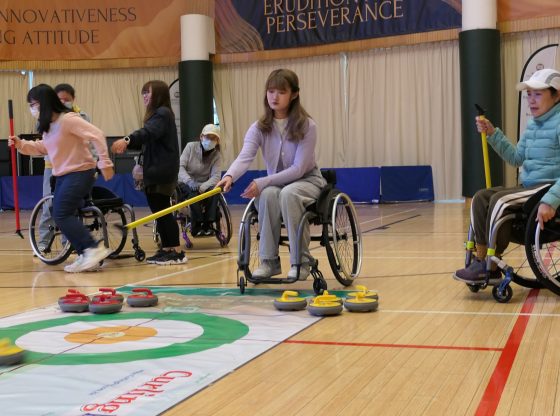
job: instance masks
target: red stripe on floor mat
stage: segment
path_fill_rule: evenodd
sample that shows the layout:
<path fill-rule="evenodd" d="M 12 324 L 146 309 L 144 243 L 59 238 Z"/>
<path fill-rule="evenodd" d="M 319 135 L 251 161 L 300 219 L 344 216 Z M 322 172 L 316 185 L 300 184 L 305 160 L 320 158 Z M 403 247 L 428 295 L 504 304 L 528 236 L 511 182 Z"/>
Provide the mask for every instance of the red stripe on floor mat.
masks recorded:
<path fill-rule="evenodd" d="M 520 344 L 526 329 L 530 316 L 526 315 L 519 315 L 498 361 L 476 412 L 475 416 L 490 416 L 495 414 L 512 367 Z M 521 309 L 521 313 L 530 314 L 534 307 L 540 289 L 532 289 L 529 293 Z"/>
<path fill-rule="evenodd" d="M 398 344 L 365 343 L 341 342 L 313 341 L 292 340 L 287 340 L 283 343 L 298 344 L 320 345 L 343 346 L 375 347 L 396 348 L 402 348 L 425 349 L 456 350 L 479 351 L 503 351 L 503 348 L 477 347 L 444 346 L 424 345 Z"/>

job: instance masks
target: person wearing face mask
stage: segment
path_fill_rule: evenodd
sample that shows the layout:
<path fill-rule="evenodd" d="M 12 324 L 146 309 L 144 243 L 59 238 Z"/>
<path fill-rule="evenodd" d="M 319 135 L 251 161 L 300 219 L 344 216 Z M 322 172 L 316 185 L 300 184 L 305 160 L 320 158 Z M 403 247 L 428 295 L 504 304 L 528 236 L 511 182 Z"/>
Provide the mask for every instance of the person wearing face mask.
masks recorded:
<path fill-rule="evenodd" d="M 85 120 L 91 123 L 91 118 L 74 103 L 75 99 L 75 90 L 70 84 L 63 83 L 55 86 L 54 90 L 61 102 L 68 110 L 79 114 Z M 39 223 L 39 232 L 40 240 L 38 243 L 38 249 L 43 252 L 48 244 L 52 220 L 50 207 L 45 203 Z M 43 197 L 51 194 L 52 190 L 51 188 L 52 164 L 47 154 L 44 158 L 44 168 L 42 190 Z M 33 117 L 38 120 L 39 116 L 38 106 L 30 109 Z M 95 159 L 98 160 L 94 146 L 90 143 L 90 149 Z"/>
<path fill-rule="evenodd" d="M 105 179 L 110 180 L 114 174 L 113 163 L 109 157 L 105 135 L 101 130 L 83 119 L 77 114 L 68 110 L 61 102 L 53 88 L 45 84 L 39 84 L 29 90 L 27 97 L 31 114 L 38 117 L 38 130 L 42 135 L 42 140 L 34 141 L 22 140 L 16 136 L 9 136 L 8 144 L 13 145 L 22 154 L 37 156 L 42 155 L 49 155 L 52 165 L 52 172 L 56 179 L 53 200 L 53 219 L 79 255 L 74 262 L 64 267 L 64 272 L 77 273 L 97 268 L 99 262 L 110 254 L 111 250 L 95 240 L 89 231 L 76 215 L 77 210 L 84 204 L 84 196 L 91 192 L 95 179 L 96 165 Z M 90 142 L 94 145 L 99 156 L 99 162 L 95 161 L 89 149 Z"/>
<path fill-rule="evenodd" d="M 179 175 L 179 186 L 183 199 L 188 199 L 213 189 L 220 179 L 222 158 L 220 147 L 220 128 L 213 124 L 206 124 L 202 130 L 199 140 L 190 142 L 185 147 L 180 158 Z M 216 219 L 218 194 L 190 206 L 191 218 L 191 233 L 194 237 L 203 236 L 209 236 L 213 234 L 211 225 Z"/>

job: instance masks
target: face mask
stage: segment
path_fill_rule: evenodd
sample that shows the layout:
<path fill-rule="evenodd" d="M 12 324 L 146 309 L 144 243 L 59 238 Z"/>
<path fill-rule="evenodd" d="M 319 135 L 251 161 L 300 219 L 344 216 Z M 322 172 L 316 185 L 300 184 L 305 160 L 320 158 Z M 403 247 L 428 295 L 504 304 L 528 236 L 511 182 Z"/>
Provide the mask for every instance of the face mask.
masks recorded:
<path fill-rule="evenodd" d="M 63 103 L 65 107 L 69 109 L 69 110 L 73 110 L 73 102 L 66 102 L 64 103 Z"/>
<path fill-rule="evenodd" d="M 207 151 L 214 149 L 216 145 L 216 142 L 212 140 L 204 138 L 201 141 L 202 146 L 206 152 Z"/>
<path fill-rule="evenodd" d="M 38 105 L 34 105 L 36 106 L 30 107 L 30 109 L 31 115 L 36 119 L 38 119 L 39 118 L 40 110 Z"/>

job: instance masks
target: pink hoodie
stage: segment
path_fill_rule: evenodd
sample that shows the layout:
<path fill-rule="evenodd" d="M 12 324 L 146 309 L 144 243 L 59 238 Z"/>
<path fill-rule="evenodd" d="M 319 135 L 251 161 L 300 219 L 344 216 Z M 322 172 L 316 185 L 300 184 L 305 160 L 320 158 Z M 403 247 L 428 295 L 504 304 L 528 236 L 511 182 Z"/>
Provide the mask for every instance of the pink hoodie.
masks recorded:
<path fill-rule="evenodd" d="M 19 149 L 20 153 L 33 156 L 48 155 L 52 163 L 53 175 L 60 176 L 68 173 L 93 169 L 97 166 L 89 148 L 90 141 L 96 150 L 99 158 L 97 165 L 100 169 L 114 166 L 109 156 L 105 135 L 100 129 L 86 121 L 78 113 L 70 112 L 61 114 L 55 122 L 51 123 L 49 131 L 44 133 L 42 139 L 37 141 L 22 140 Z"/>

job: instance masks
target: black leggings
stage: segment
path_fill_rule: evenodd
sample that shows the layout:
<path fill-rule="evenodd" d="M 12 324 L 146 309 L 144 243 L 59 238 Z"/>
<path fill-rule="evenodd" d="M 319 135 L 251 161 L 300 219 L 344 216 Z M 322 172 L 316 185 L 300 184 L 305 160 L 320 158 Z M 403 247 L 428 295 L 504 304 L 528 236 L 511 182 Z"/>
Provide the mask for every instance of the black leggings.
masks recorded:
<path fill-rule="evenodd" d="M 179 228 L 173 214 L 168 214 L 162 217 L 161 217 L 156 220 L 156 226 L 161 240 L 162 248 L 178 247 L 180 245 L 179 236 Z M 159 193 L 147 193 L 146 195 L 148 204 L 152 213 L 158 212 L 171 206 L 170 197 Z"/>

